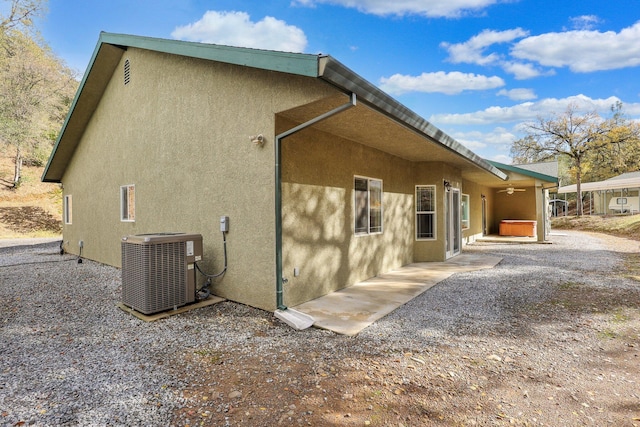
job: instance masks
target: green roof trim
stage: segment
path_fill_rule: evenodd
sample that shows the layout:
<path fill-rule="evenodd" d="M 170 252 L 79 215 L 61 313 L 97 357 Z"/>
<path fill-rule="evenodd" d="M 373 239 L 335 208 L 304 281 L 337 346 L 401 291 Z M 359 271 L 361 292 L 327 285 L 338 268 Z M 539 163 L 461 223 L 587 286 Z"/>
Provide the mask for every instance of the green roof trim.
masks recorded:
<path fill-rule="evenodd" d="M 558 178 L 553 176 L 543 174 L 529 170 L 517 167 L 518 166 L 504 164 L 494 161 L 486 161 L 495 167 L 499 169 L 520 174 L 538 179 L 547 182 L 558 184 Z"/>
<path fill-rule="evenodd" d="M 455 153 L 476 166 L 503 180 L 508 177 L 500 168 L 480 157 L 435 126 L 330 56 L 299 53 L 291 53 L 149 37 L 102 32 L 69 111 L 42 176 L 42 182 L 61 182 L 65 169 L 82 137 L 84 131 L 99 103 L 117 65 L 128 48 L 135 48 L 265 70 L 322 79 L 348 95 L 355 93 L 359 99 L 381 113 L 425 138 Z"/>
<path fill-rule="evenodd" d="M 88 66 L 83 76 L 57 139 L 53 148 L 52 153 L 44 170 L 41 180 L 45 182 L 60 182 L 67 164 L 79 142 L 85 127 L 96 108 L 114 70 L 124 50 L 120 48 L 116 48 L 99 42 L 94 50 Z M 69 141 L 62 144 L 62 140 Z"/>
<path fill-rule="evenodd" d="M 121 46 L 124 48 L 131 47 L 172 54 L 250 67 L 311 77 L 318 77 L 318 55 L 282 52 L 248 48 L 234 47 L 221 45 L 166 39 L 108 33 L 103 32 L 100 36 L 99 44 L 104 43 Z"/>

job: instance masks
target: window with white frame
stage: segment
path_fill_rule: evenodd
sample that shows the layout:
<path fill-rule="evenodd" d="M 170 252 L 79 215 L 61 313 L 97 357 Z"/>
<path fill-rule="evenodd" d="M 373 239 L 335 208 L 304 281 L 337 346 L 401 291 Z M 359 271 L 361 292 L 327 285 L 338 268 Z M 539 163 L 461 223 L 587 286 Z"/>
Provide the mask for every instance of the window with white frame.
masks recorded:
<path fill-rule="evenodd" d="M 63 205 L 63 216 L 64 224 L 68 225 L 72 224 L 72 196 L 70 195 L 66 195 L 64 196 Z"/>
<path fill-rule="evenodd" d="M 436 185 L 418 185 L 416 189 L 415 204 L 416 202 L 416 240 L 432 240 L 436 238 Z"/>
<path fill-rule="evenodd" d="M 354 195 L 355 217 L 355 234 L 371 234 L 382 233 L 383 229 L 382 186 L 382 180 L 356 176 L 354 179 Z"/>
<path fill-rule="evenodd" d="M 120 187 L 121 213 L 121 221 L 126 222 L 135 222 L 135 185 L 126 185 Z"/>
<path fill-rule="evenodd" d="M 462 194 L 461 199 L 461 221 L 462 229 L 466 229 L 470 228 L 470 199 L 468 194 Z"/>

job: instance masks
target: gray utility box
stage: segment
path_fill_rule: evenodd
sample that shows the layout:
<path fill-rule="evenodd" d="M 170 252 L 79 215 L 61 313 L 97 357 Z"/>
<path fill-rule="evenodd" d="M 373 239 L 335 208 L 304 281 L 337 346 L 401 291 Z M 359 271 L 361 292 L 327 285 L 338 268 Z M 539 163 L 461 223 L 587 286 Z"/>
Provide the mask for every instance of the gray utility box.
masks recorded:
<path fill-rule="evenodd" d="M 201 234 L 169 233 L 158 233 L 126 236 L 122 238 L 122 303 L 144 314 L 150 314 L 177 308 L 195 301 L 196 287 L 196 273 L 195 262 L 201 260 L 203 251 L 202 238 Z"/>

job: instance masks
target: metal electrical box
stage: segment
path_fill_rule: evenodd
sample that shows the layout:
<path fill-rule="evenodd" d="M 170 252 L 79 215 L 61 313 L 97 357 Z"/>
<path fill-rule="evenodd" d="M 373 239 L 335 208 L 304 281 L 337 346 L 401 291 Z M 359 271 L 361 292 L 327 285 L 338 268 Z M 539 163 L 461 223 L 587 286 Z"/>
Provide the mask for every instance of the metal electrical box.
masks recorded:
<path fill-rule="evenodd" d="M 203 251 L 202 238 L 201 234 L 169 233 L 158 233 L 126 236 L 122 238 L 122 303 L 144 314 L 150 314 L 177 308 L 195 301 L 196 279 L 196 273 L 195 262 L 201 260 Z"/>
<path fill-rule="evenodd" d="M 220 231 L 223 232 L 228 232 L 229 230 L 229 216 L 222 216 L 220 219 Z"/>

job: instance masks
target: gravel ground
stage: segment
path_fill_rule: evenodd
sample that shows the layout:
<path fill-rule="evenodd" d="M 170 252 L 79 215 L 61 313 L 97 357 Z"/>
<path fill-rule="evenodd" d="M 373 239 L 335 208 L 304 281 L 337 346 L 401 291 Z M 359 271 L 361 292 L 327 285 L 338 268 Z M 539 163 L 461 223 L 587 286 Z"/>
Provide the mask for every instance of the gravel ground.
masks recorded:
<path fill-rule="evenodd" d="M 568 231 L 549 245 L 474 244 L 464 250 L 495 255 L 505 258 L 496 268 L 452 276 L 353 337 L 344 337 L 322 330 L 293 331 L 266 312 L 227 302 L 147 324 L 115 308 L 120 298 L 120 270 L 86 260 L 79 265 L 72 255 L 59 256 L 57 243 L 0 249 L 0 425 L 56 426 L 61 425 L 103 426 L 220 425 L 298 425 L 389 425 L 387 421 L 378 424 L 357 414 L 359 405 L 373 413 L 376 396 L 372 394 L 350 407 L 355 392 L 349 389 L 348 369 L 361 371 L 365 389 L 376 382 L 374 365 L 385 356 L 389 367 L 397 361 L 403 369 L 387 400 L 416 388 L 407 411 L 420 405 L 415 399 L 428 381 L 415 377 L 416 366 L 433 366 L 431 373 L 443 371 L 449 379 L 473 375 L 474 365 L 443 368 L 455 359 L 463 363 L 488 356 L 494 361 L 514 361 L 526 354 L 527 371 L 539 376 L 571 363 L 583 349 L 602 348 L 597 335 L 578 330 L 574 318 L 571 325 L 580 335 L 571 335 L 561 322 L 544 322 L 545 309 L 535 310 L 561 290 L 577 284 L 594 292 L 600 290 L 638 296 L 638 282 L 611 273 L 622 266 L 622 254 L 639 252 L 639 242 Z M 617 398 L 629 405 L 621 424 L 614 416 L 601 418 L 611 425 L 635 425 L 640 416 L 638 386 L 633 377 Z M 327 419 L 329 410 L 321 410 L 329 400 L 312 401 L 314 389 L 326 393 L 335 365 L 341 372 L 339 394 L 340 415 L 339 421 Z M 516 371 L 512 364 L 456 385 L 469 393 L 485 383 Z M 428 425 L 447 418 L 423 407 L 421 413 L 392 425 Z M 488 417 L 477 425 L 514 424 L 514 418 L 502 417 L 502 404 L 496 406 L 497 416 Z M 571 397 L 586 408 L 579 386 L 573 384 Z M 271 418 L 252 418 L 255 411 L 267 412 L 269 403 L 275 408 Z M 637 358 L 638 330 L 626 340 Z M 251 385 L 268 387 L 264 395 L 271 403 L 258 402 L 260 394 Z M 548 314 L 555 320 L 571 319 L 571 311 Z M 561 425 L 601 425 L 595 415 L 588 421 Z M 297 395 L 296 404 L 287 402 L 284 393 Z M 476 425 L 457 418 L 450 425 Z M 252 372 L 243 374 L 240 368 L 250 365 Z M 233 409 L 244 405 L 240 418 Z M 452 358 L 447 360 L 446 348 L 452 348 Z M 452 395 L 465 395 L 459 388 Z M 313 389 L 303 390 L 309 381 Z M 393 416 L 401 418 L 400 408 Z M 563 352 L 552 351 L 562 345 Z M 539 425 L 531 421 L 522 425 Z"/>

